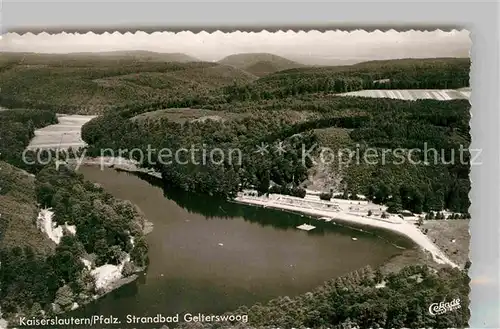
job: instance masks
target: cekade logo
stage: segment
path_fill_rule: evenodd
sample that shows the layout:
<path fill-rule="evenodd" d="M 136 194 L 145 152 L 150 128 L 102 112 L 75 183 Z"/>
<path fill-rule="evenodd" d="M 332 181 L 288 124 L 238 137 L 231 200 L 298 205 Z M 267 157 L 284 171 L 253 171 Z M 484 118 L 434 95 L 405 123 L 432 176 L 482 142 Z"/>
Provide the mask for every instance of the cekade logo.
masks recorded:
<path fill-rule="evenodd" d="M 458 298 L 456 299 L 455 299 L 450 302 L 446 302 L 434 303 L 429 306 L 429 313 L 432 315 L 438 315 L 461 308 L 460 299 Z"/>

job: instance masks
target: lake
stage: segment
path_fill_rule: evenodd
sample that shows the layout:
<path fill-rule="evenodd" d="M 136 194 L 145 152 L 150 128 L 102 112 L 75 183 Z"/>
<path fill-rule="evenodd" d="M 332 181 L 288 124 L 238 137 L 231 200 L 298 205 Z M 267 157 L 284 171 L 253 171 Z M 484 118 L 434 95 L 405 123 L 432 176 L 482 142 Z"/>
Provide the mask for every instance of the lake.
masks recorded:
<path fill-rule="evenodd" d="M 154 231 L 147 236 L 150 264 L 145 274 L 136 281 L 112 292 L 100 299 L 73 312 L 72 316 L 93 315 L 112 315 L 124 320 L 126 315 L 151 316 L 161 313 L 166 316 L 178 313 L 191 313 L 218 314 L 235 309 L 242 305 L 250 306 L 257 302 L 263 303 L 275 297 L 286 295 L 291 297 L 311 290 L 328 280 L 368 265 L 375 268 L 401 252 L 390 242 L 395 240 L 377 237 L 373 234 L 319 221 L 293 213 L 242 205 L 212 198 L 162 187 L 162 182 L 156 178 L 108 169 L 102 170 L 98 167 L 81 167 L 80 171 L 89 180 L 99 184 L 115 197 L 129 200 L 139 206 L 149 221 L 154 222 Z M 306 222 L 317 227 L 307 233 L 295 227 Z M 151 325 L 133 326 L 120 325 L 119 328 L 152 328 Z M 114 328 L 112 325 L 93 328 Z"/>

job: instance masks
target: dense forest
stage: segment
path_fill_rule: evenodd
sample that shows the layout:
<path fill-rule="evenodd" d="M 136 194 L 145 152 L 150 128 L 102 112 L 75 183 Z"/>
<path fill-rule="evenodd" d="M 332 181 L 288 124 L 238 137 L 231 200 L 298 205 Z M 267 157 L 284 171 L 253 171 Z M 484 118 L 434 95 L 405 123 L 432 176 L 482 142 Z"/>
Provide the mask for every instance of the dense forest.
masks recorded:
<path fill-rule="evenodd" d="M 243 156 L 241 164 L 201 165 L 157 165 L 155 169 L 164 173 L 164 180 L 192 191 L 203 191 L 231 197 L 237 190 L 240 183 L 243 188 L 254 186 L 262 193 L 267 193 L 270 181 L 287 188 L 299 187 L 305 179 L 321 147 L 332 146 L 318 143 L 317 131 L 334 128 L 349 130 L 349 141 L 337 147 L 347 148 L 360 154 L 370 149 L 377 153 L 377 163 L 353 162 L 341 169 L 334 163 L 330 170 L 342 170 L 344 177 L 340 192 L 365 195 L 374 202 L 389 205 L 392 212 L 406 209 L 419 213 L 423 211 L 449 209 L 454 212 L 467 213 L 469 205 L 468 192 L 470 188 L 469 173 L 470 154 L 467 150 L 470 143 L 469 124 L 469 103 L 465 100 L 444 101 L 430 100 L 409 101 L 331 96 L 312 94 L 302 97 L 268 101 L 239 102 L 226 104 L 210 105 L 205 108 L 223 113 L 239 113 L 243 118 L 222 121 L 218 120 L 172 122 L 166 117 L 155 118 L 144 121 L 131 120 L 121 112 L 105 115 L 86 124 L 81 135 L 92 147 L 90 154 L 98 155 L 99 150 L 110 147 L 116 149 L 146 148 L 147 144 L 156 149 L 167 148 L 174 151 L 181 148 L 189 148 L 193 145 L 206 145 L 208 150 L 217 147 L 225 150 L 240 149 Z M 255 153 L 257 144 L 266 143 L 272 146 L 269 153 L 262 156 Z M 282 157 L 272 150 L 281 141 L 286 148 L 286 152 Z M 409 161 L 397 162 L 408 158 L 410 149 L 422 150 L 412 154 Z M 385 150 L 399 150 L 399 154 L 391 153 L 384 155 Z M 302 157 L 310 148 L 312 157 Z"/>
<path fill-rule="evenodd" d="M 47 166 L 36 175 L 33 194 L 39 206 L 52 208 L 55 215 L 54 219 L 58 225 L 76 225 L 76 235 L 66 232 L 52 252 L 41 253 L 31 246 L 7 245 L 3 243 L 0 252 L 0 305 L 3 313 L 8 316 L 20 313 L 39 315 L 42 309 L 50 313 L 54 311 L 52 303 L 56 304 L 55 310 L 60 309 L 65 310 L 72 306 L 73 302 L 84 303 L 92 299 L 93 294 L 98 293 L 93 285 L 93 279 L 80 258 L 84 258 L 99 266 L 106 264 L 117 264 L 125 258 L 125 253 L 129 254 L 131 261 L 127 266 L 129 274 L 147 265 L 147 246 L 143 236 L 144 221 L 134 206 L 128 202 L 117 200 L 92 183 L 83 180 L 82 176 L 63 166 L 56 170 L 54 166 Z M 0 209 L 4 225 L 12 214 L 5 209 L 6 204 L 1 204 Z M 30 191 L 18 191 L 15 185 L 6 196 L 11 194 L 30 193 Z M 30 218 L 23 218 L 31 223 L 25 224 L 35 226 L 36 214 L 31 214 Z M 27 233 L 7 230 L 4 234 L 25 234 Z M 52 244 L 52 241 L 41 242 L 43 244 Z"/>
<path fill-rule="evenodd" d="M 427 267 L 409 266 L 396 273 L 385 274 L 367 267 L 348 275 L 331 280 L 312 291 L 294 298 L 285 296 L 274 299 L 266 304 L 256 304 L 250 307 L 242 307 L 228 314 L 248 314 L 248 323 L 182 323 L 181 328 L 294 328 L 333 328 L 337 329 L 358 328 L 467 328 L 470 314 L 469 307 L 469 284 L 470 280 L 464 271 L 447 268 L 434 272 Z M 429 306 L 433 303 L 455 300 L 460 299 L 460 308 L 435 317 L 429 313 Z"/>
<path fill-rule="evenodd" d="M 178 99 L 184 102 L 200 98 L 207 99 L 216 98 L 217 90 L 222 86 L 232 83 L 247 83 L 257 78 L 251 74 L 231 66 L 202 62 L 187 62 L 182 59 L 178 62 L 139 56 L 81 56 L 71 57 L 58 55 L 51 59 L 43 58 L 48 56 L 27 56 L 23 54 L 10 54 L 0 53 L 0 106 L 8 108 L 34 108 L 54 111 L 58 113 L 100 114 L 109 109 L 132 106 L 138 103 L 144 106 L 167 100 Z"/>
<path fill-rule="evenodd" d="M 259 78 L 231 62 L 211 63 L 191 61 L 185 56 L 167 54 L 131 53 L 124 56 L 117 53 L 104 56 L 81 54 L 76 56 L 27 54 L 21 53 L 0 53 L 0 105 L 9 108 L 23 107 L 51 110 L 61 113 L 101 114 L 107 111 L 130 110 L 140 113 L 170 107 L 186 107 L 246 100 L 260 100 L 282 98 L 313 93 L 336 93 L 367 89 L 396 89 L 411 88 L 416 89 L 449 88 L 469 87 L 470 60 L 466 58 L 410 59 L 365 62 L 353 65 L 283 69 L 290 66 L 281 59 L 277 62 L 274 55 L 261 57 L 266 61 L 254 63 L 261 66 L 271 61 L 283 70 Z"/>
<path fill-rule="evenodd" d="M 26 163 L 23 160 L 23 152 L 26 147 L 34 136 L 35 129 L 41 128 L 50 124 L 57 123 L 57 118 L 54 112 L 46 110 L 30 109 L 0 111 L 0 160 L 3 160 L 23 169 L 27 169 Z M 34 154 L 30 153 L 25 156 L 31 162 Z"/>
<path fill-rule="evenodd" d="M 229 121 L 206 120 L 208 121 L 178 123 L 163 119 L 149 120 L 145 123 L 124 119 L 119 115 L 101 117 L 88 123 L 82 132 L 82 136 L 91 146 L 88 151 L 87 155 L 99 155 L 100 150 L 106 148 L 123 149 L 142 148 L 146 155 L 146 144 L 158 150 L 165 148 L 172 150 L 196 148 L 205 150 L 208 156 L 213 148 L 224 150 L 224 156 L 214 157 L 214 161 L 198 152 L 191 159 L 191 154 L 181 154 L 178 161 L 167 162 L 160 157 L 153 160 L 158 163 L 153 167 L 163 173 L 164 180 L 188 191 L 199 192 L 228 197 L 234 196 L 240 185 L 247 186 L 263 186 L 263 193 L 267 192 L 270 179 L 279 184 L 298 184 L 307 177 L 307 167 L 301 165 L 300 151 L 303 144 L 310 146 L 315 142 L 313 134 L 291 135 L 284 140 L 288 149 L 285 155 L 281 156 L 271 150 L 268 154 L 256 153 L 255 146 L 274 139 L 274 135 L 269 138 L 271 132 L 283 132 L 286 127 L 291 127 L 298 118 L 292 118 L 284 113 L 278 116 L 273 113 L 262 113 L 262 115 L 245 117 L 241 120 Z M 109 131 L 104 133 L 103 126 Z M 240 152 L 231 152 L 231 150 L 240 150 Z M 149 129 L 143 129 L 146 124 Z"/>
<path fill-rule="evenodd" d="M 22 110 L 0 110 L 0 137 L 0 155 L 3 159 L 0 163 L 0 261 L 0 307 L 4 316 L 9 317 L 17 314 L 40 315 L 43 309 L 48 314 L 71 308 L 74 301 L 80 304 L 90 301 L 96 292 L 93 279 L 81 259 L 85 258 L 96 266 L 121 263 L 127 253 L 131 261 L 125 266 L 128 275 L 147 266 L 147 246 L 143 236 L 144 219 L 131 203 L 115 199 L 101 188 L 87 181 L 80 175 L 61 164 L 57 169 L 53 161 L 47 167 L 40 163 L 28 164 L 22 160 L 22 153 L 34 134 L 33 130 L 58 121 L 52 111 Z M 58 245 L 53 242 L 38 229 L 37 217 L 39 207 L 53 209 L 56 225 L 75 225 L 76 235 L 66 232 Z M 36 161 L 35 152 L 28 152 L 28 161 Z"/>
<path fill-rule="evenodd" d="M 404 59 L 400 60 L 380 61 L 365 62 L 349 66 L 327 67 L 316 67 L 298 68 L 281 71 L 264 77 L 251 83 L 243 85 L 234 84 L 225 88 L 225 93 L 228 100 L 254 100 L 280 98 L 312 93 L 341 93 L 367 89 L 455 89 L 469 86 L 470 59 L 465 59 Z"/>

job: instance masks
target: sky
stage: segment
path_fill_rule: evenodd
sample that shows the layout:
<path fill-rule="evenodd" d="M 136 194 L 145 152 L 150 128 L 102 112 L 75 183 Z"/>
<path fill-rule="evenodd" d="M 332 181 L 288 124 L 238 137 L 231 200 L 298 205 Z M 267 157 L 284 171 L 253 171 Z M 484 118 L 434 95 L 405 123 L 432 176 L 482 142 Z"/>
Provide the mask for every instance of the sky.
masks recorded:
<path fill-rule="evenodd" d="M 183 53 L 205 61 L 215 61 L 232 54 L 263 52 L 270 53 L 304 61 L 361 60 L 398 58 L 447 57 L 468 57 L 471 45 L 469 32 L 465 30 L 444 32 L 440 30 L 432 31 L 415 31 L 399 32 L 392 30 L 386 32 L 357 30 L 350 32 L 337 30 L 324 32 L 315 31 L 243 32 L 238 31 L 229 33 L 217 31 L 213 33 L 202 32 L 196 33 L 185 31 L 176 33 L 170 32 L 155 32 L 150 34 L 139 31 L 135 33 L 113 33 L 95 34 L 91 32 L 84 34 L 61 33 L 57 34 L 41 33 L 37 35 L 29 33 L 22 35 L 11 33 L 4 34 L 0 44 L 0 49 L 6 51 L 52 53 L 97 52 L 124 50 L 144 50 L 167 53 Z"/>

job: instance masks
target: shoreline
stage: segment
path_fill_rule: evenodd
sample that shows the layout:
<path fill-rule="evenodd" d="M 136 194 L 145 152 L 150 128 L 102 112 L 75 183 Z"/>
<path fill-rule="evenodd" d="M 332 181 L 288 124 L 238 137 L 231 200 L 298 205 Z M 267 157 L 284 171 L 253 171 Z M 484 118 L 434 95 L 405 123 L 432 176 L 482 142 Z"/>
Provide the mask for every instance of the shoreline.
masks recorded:
<path fill-rule="evenodd" d="M 327 221 L 331 224 L 347 228 L 351 230 L 370 234 L 384 240 L 394 246 L 395 248 L 403 250 L 408 250 L 412 248 L 418 247 L 418 245 L 412 240 L 407 237 L 407 236 L 395 231 L 384 229 L 378 227 L 355 223 L 351 221 L 347 221 L 342 219 L 337 218 Z M 275 207 L 276 206 L 263 206 L 255 204 L 252 204 L 238 200 L 230 200 L 230 202 L 246 206 L 252 206 L 271 209 L 288 213 L 297 215 L 301 215 L 305 216 L 310 219 L 323 222 L 324 218 L 314 214 L 308 214 L 304 212 L 297 210 L 293 210 Z M 379 235 L 377 233 L 374 229 L 379 229 L 386 234 L 392 234 L 404 239 L 413 245 L 410 247 L 405 247 L 401 246 L 390 240 L 390 238 Z"/>
<path fill-rule="evenodd" d="M 130 275 L 121 277 L 108 283 L 101 291 L 93 296 L 91 300 L 84 304 L 78 306 L 78 308 L 85 305 L 98 300 L 108 294 L 116 290 L 137 280 L 140 275 L 144 275 L 147 270 L 147 266 L 142 267 L 135 267 L 134 271 Z M 150 221 L 144 217 L 144 226 L 142 231 L 144 237 L 151 233 L 154 229 L 154 224 Z M 62 312 L 65 314 L 66 312 Z"/>
<path fill-rule="evenodd" d="M 231 202 L 274 209 L 284 211 L 289 211 L 310 216 L 316 220 L 321 220 L 326 217 L 331 219 L 332 225 L 336 221 L 345 224 L 353 224 L 364 227 L 376 228 L 391 232 L 410 240 L 424 251 L 430 253 L 434 262 L 440 265 L 448 265 L 455 268 L 461 268 L 455 263 L 424 234 L 414 224 L 404 220 L 397 216 L 391 215 L 387 218 L 378 218 L 374 216 L 360 215 L 359 210 L 351 210 L 352 206 L 346 209 L 346 205 L 369 205 L 368 201 L 360 200 L 352 201 L 332 198 L 332 201 L 314 200 L 314 191 L 309 191 L 304 199 L 285 195 L 269 194 L 273 198 L 253 197 L 244 195 L 240 192 Z M 151 170 L 139 168 L 136 163 L 131 160 L 120 158 L 104 157 L 88 158 L 79 165 L 99 165 L 121 171 L 130 172 L 142 172 L 161 179 L 161 173 Z M 326 206 L 330 209 L 319 209 L 308 205 L 306 206 L 294 205 L 293 202 L 302 203 L 313 203 L 322 207 Z M 290 199 L 293 203 L 287 203 Z"/>
<path fill-rule="evenodd" d="M 340 199 L 332 199 L 332 201 L 314 200 L 314 191 L 309 191 L 305 198 L 300 198 L 282 195 L 270 194 L 271 198 L 255 197 L 250 197 L 241 192 L 233 199 L 229 201 L 249 205 L 267 207 L 278 210 L 285 211 L 289 211 L 310 216 L 317 220 L 321 220 L 322 217 L 330 218 L 333 224 L 337 221 L 346 224 L 353 224 L 361 226 L 382 229 L 409 239 L 417 246 L 423 250 L 431 254 L 433 261 L 440 265 L 448 265 L 455 268 L 461 267 L 452 261 L 449 257 L 412 223 L 406 221 L 398 216 L 390 215 L 386 218 L 378 218 L 374 216 L 361 215 L 359 209 L 351 210 L 352 206 L 360 205 L 361 208 L 370 204 L 366 201 L 362 200 L 352 201 Z M 80 165 L 99 165 L 118 170 L 129 172 L 142 172 L 161 179 L 161 173 L 151 170 L 139 168 L 133 161 L 121 158 L 103 157 L 85 159 Z M 310 205 L 310 202 L 320 207 L 326 207 L 329 209 L 319 209 Z M 308 206 L 303 206 L 292 204 L 295 203 L 306 203 Z M 114 163 L 118 160 L 118 164 Z M 381 211 L 383 207 L 379 207 Z"/>
<path fill-rule="evenodd" d="M 108 287 L 102 292 L 99 294 L 93 296 L 92 300 L 91 300 L 87 303 L 79 306 L 79 308 L 82 306 L 89 304 L 91 302 L 96 301 L 117 289 L 118 289 L 137 280 L 138 279 L 140 274 L 142 273 L 146 270 L 145 268 L 135 272 L 127 277 L 123 277 L 110 283 Z"/>
<path fill-rule="evenodd" d="M 110 168 L 112 169 L 130 172 L 139 172 L 148 174 L 157 178 L 162 178 L 161 173 L 152 169 L 148 169 L 139 167 L 139 163 L 135 161 L 128 159 L 120 157 L 86 157 L 83 159 L 70 159 L 64 162 L 71 166 L 76 172 L 82 166 L 98 166 L 102 168 Z"/>
<path fill-rule="evenodd" d="M 141 275 L 145 275 L 148 265 L 141 267 L 134 266 L 133 272 L 126 276 L 121 275 L 120 277 L 114 280 L 110 281 L 103 287 L 98 290 L 94 294 L 89 296 L 88 300 L 78 303 L 75 301 L 71 310 L 62 310 L 56 313 L 63 316 L 68 315 L 77 310 L 89 304 L 98 300 L 112 292 L 137 280 Z M 143 217 L 142 236 L 145 237 L 151 233 L 154 229 L 154 223 L 147 219 L 144 215 L 142 211 L 137 205 L 133 204 L 140 217 Z M 66 162 L 75 172 L 81 163 L 76 163 L 76 158 L 75 160 Z M 95 161 L 102 159 L 91 159 L 88 165 L 99 165 Z M 133 170 L 121 169 L 127 171 L 131 171 Z M 90 270 L 85 263 L 83 264 Z M 118 167 L 114 169 L 120 170 Z M 95 276 L 93 280 L 97 280 Z M 74 165 L 78 166 L 75 168 Z M 84 160 L 83 164 L 85 164 Z"/>
<path fill-rule="evenodd" d="M 372 227 L 387 230 L 410 239 L 414 243 L 422 249 L 430 253 L 434 262 L 441 265 L 445 264 L 456 268 L 460 267 L 452 261 L 425 235 L 413 224 L 407 222 L 397 216 L 392 216 L 392 221 L 350 213 L 342 209 L 330 210 L 332 209 L 321 209 L 293 204 L 293 201 L 305 203 L 305 199 L 288 196 L 282 196 L 272 195 L 268 198 L 262 197 L 251 197 L 239 194 L 234 200 L 236 202 L 249 205 L 258 206 L 280 210 L 291 211 L 311 216 L 316 220 L 322 220 L 321 217 L 329 218 L 333 223 L 335 221 L 368 227 Z M 292 201 L 288 204 L 286 201 Z"/>

